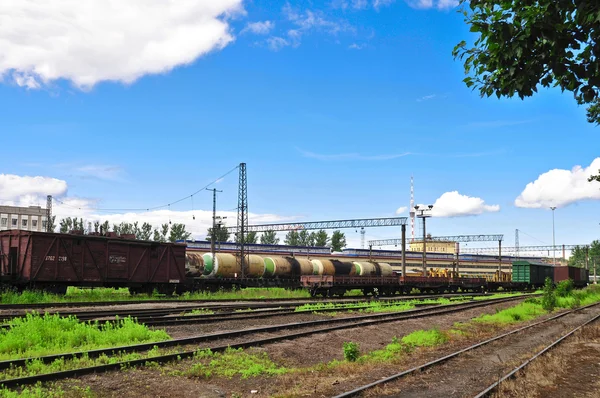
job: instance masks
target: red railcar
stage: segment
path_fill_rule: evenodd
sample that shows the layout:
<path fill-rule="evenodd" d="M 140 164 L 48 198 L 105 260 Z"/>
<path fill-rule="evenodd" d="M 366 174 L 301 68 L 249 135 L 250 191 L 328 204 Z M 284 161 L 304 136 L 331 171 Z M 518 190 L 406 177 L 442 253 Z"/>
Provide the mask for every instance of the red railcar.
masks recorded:
<path fill-rule="evenodd" d="M 35 287 L 59 291 L 66 290 L 66 286 L 96 286 L 129 287 L 135 290 L 151 290 L 155 288 L 161 291 L 171 291 L 185 285 L 185 245 L 180 244 L 152 242 L 100 236 L 62 234 L 13 230 L 0 232 L 0 283 L 20 288 Z"/>
<path fill-rule="evenodd" d="M 589 282 L 589 270 L 583 268 L 568 266 L 555 266 L 554 269 L 554 282 L 557 283 L 561 281 L 571 279 L 576 287 L 582 287 L 586 286 Z"/>

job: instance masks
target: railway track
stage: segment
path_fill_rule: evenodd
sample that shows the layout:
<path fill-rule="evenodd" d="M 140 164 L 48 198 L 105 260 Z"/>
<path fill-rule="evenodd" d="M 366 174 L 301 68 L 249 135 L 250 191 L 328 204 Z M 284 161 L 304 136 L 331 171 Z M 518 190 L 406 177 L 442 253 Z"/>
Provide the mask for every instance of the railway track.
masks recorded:
<path fill-rule="evenodd" d="M 586 326 L 600 319 L 600 313 L 584 323 L 576 327 L 560 337 L 545 347 L 534 355 L 490 385 L 474 397 L 477 398 L 491 397 L 497 390 L 503 382 L 511 378 L 515 377 L 517 373 L 525 368 L 534 361 L 542 356 L 552 349 L 559 345 L 576 332 Z"/>
<path fill-rule="evenodd" d="M 479 348 L 529 329 L 543 325 L 562 318 L 566 316 L 592 307 L 599 306 L 600 302 L 575 309 L 567 311 L 546 319 L 485 340 L 431 361 L 422 364 L 390 376 L 362 386 L 335 396 L 334 398 L 341 398 L 356 397 L 367 391 L 386 384 L 400 379 L 409 375 L 415 374 L 444 363 L 465 353 Z M 494 383 L 480 393 L 477 397 L 485 397 L 492 393 L 499 386 L 500 382 L 512 376 L 517 372 L 528 364 L 534 359 L 538 357 L 584 326 L 600 318 L 600 314 L 593 317 L 561 337 L 545 348 L 523 364 L 511 371 L 500 380 Z"/>
<path fill-rule="evenodd" d="M 7 310 L 54 308 L 100 307 L 107 306 L 132 305 L 180 303 L 211 304 L 248 302 L 265 303 L 294 302 L 304 302 L 308 303 L 321 302 L 333 302 L 356 301 L 358 296 L 337 298 L 333 297 L 327 298 L 318 297 L 310 298 L 299 298 L 267 299 L 261 298 L 227 299 L 212 300 L 204 299 L 180 300 L 171 299 L 139 300 L 112 301 L 96 302 L 65 302 L 43 303 L 21 304 L 0 304 L 0 311 Z M 450 297 L 463 295 L 468 296 L 484 296 L 488 294 L 484 293 L 457 293 L 434 295 L 423 293 L 424 294 L 400 295 L 389 297 L 380 297 L 380 299 L 405 299 Z"/>
<path fill-rule="evenodd" d="M 109 320 L 116 317 L 135 317 L 140 322 L 150 322 L 155 321 L 156 325 L 160 325 L 159 319 L 163 319 L 165 325 L 177 319 L 185 320 L 200 319 L 219 319 L 218 314 L 188 315 L 183 314 L 197 310 L 208 310 L 220 313 L 223 318 L 229 314 L 239 314 L 238 311 L 257 310 L 254 314 L 259 314 L 259 310 L 278 310 L 283 313 L 293 313 L 295 308 L 307 304 L 313 304 L 313 301 L 301 301 L 299 302 L 263 303 L 258 302 L 229 304 L 209 303 L 205 305 L 196 305 L 167 308 L 145 309 L 134 309 L 95 311 L 73 311 L 69 312 L 49 311 L 48 314 L 59 314 L 63 316 L 75 316 L 82 321 L 97 320 L 95 319 Z M 482 296 L 478 294 L 467 294 L 463 295 L 429 296 L 407 297 L 387 297 L 378 299 L 380 303 L 394 303 L 412 300 L 423 300 L 443 297 L 448 298 L 469 298 Z M 370 300 L 360 299 L 362 300 L 332 301 L 319 301 L 319 303 L 329 303 L 353 305 L 370 302 Z M 17 314 L 0 315 L 0 322 L 7 322 L 15 318 L 25 316 L 28 312 L 22 312 Z M 165 318 L 175 314 L 182 314 L 184 316 Z M 0 325 L 0 328 L 7 328 L 9 325 Z"/>
<path fill-rule="evenodd" d="M 240 337 L 250 337 L 245 341 L 234 344 L 228 343 L 202 348 L 209 349 L 214 352 L 221 352 L 229 348 L 245 348 L 263 345 L 285 340 L 293 339 L 314 334 L 396 321 L 442 315 L 480 307 L 523 299 L 520 295 L 519 297 L 501 298 L 446 305 L 442 307 L 414 309 L 400 313 L 389 313 L 343 318 L 292 323 L 209 334 L 187 338 L 170 340 L 162 342 L 150 343 L 71 353 L 58 354 L 35 358 L 29 358 L 6 361 L 0 361 L 0 370 L 25 366 L 28 361 L 38 360 L 44 363 L 50 363 L 58 359 L 68 360 L 81 357 L 85 355 L 89 358 L 96 358 L 102 355 L 110 355 L 116 353 L 144 352 L 153 348 L 188 347 L 200 343 L 223 340 Z M 193 350 L 181 351 L 174 353 L 136 360 L 126 361 L 58 372 L 10 379 L 0 381 L 0 386 L 12 388 L 22 385 L 84 375 L 96 372 L 101 372 L 121 369 L 122 367 L 142 365 L 149 361 L 161 363 L 192 357 L 199 348 L 195 346 Z M 252 335 L 277 332 L 283 330 L 301 329 L 311 328 L 296 332 L 290 332 L 275 336 L 258 339 L 253 339 Z"/>

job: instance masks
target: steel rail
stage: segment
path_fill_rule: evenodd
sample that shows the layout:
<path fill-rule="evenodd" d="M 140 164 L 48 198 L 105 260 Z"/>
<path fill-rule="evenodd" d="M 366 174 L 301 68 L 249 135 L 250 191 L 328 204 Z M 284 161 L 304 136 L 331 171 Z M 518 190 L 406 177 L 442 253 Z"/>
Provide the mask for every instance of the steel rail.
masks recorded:
<path fill-rule="evenodd" d="M 236 305 L 229 304 L 223 305 L 216 303 L 213 305 L 200 305 L 165 308 L 143 309 L 133 309 L 98 311 L 82 311 L 62 312 L 58 311 L 46 312 L 49 314 L 58 314 L 62 316 L 76 316 L 82 321 L 118 316 L 131 316 L 139 319 L 164 316 L 192 310 L 203 309 L 215 310 L 224 313 L 228 311 L 251 309 L 267 309 L 296 308 L 302 305 L 311 304 L 315 302 L 308 300 L 296 303 L 292 302 L 288 303 L 284 302 L 278 303 L 243 303 Z M 468 293 L 464 294 L 415 296 L 399 296 L 378 298 L 379 302 L 399 302 L 413 300 L 424 300 L 432 298 L 441 298 L 476 297 L 485 296 L 485 294 L 479 294 Z M 348 305 L 367 302 L 371 299 L 357 299 L 359 300 L 335 301 L 317 302 L 319 303 L 349 304 Z M 23 313 L 8 315 L 0 315 L 0 321 L 9 321 L 13 319 L 26 316 L 27 312 Z M 6 325 L 0 325 L 0 328 L 6 328 Z"/>
<path fill-rule="evenodd" d="M 251 298 L 208 300 L 210 299 L 188 299 L 184 300 L 170 299 L 140 300 L 116 301 L 80 302 L 61 302 L 41 303 L 19 304 L 0 304 L 0 310 L 34 309 L 35 308 L 61 308 L 84 307 L 95 307 L 142 304 L 157 304 L 180 303 L 214 303 L 245 302 L 267 302 L 294 301 L 309 300 L 312 298 L 302 297 L 284 298 L 279 299 L 273 298 L 269 299 Z M 311 299 L 315 301 L 324 300 L 331 300 L 336 298 L 324 298 L 316 297 Z M 336 300 L 344 300 L 351 299 L 351 297 L 344 297 Z"/>
<path fill-rule="evenodd" d="M 489 386 L 484 390 L 478 394 L 475 398 L 479 398 L 488 397 L 506 380 L 515 376 L 517 372 L 523 369 L 536 359 L 543 355 L 560 344 L 569 337 L 582 328 L 587 325 L 598 320 L 600 317 L 600 313 L 591 319 L 573 329 L 569 332 L 559 338 L 527 360 L 507 374 L 500 379 Z"/>
<path fill-rule="evenodd" d="M 334 397 L 335 398 L 339 398 L 354 397 L 363 392 L 370 389 L 390 382 L 411 374 L 422 371 L 426 369 L 440 364 L 458 356 L 464 353 L 478 348 L 493 342 L 504 338 L 514 334 L 566 316 L 575 312 L 580 311 L 595 306 L 600 305 L 600 302 L 568 311 L 562 313 L 546 319 L 494 337 L 470 346 L 455 352 L 434 360 L 382 379 L 362 386 L 350 391 L 345 392 Z"/>
<path fill-rule="evenodd" d="M 331 308 L 311 309 L 298 311 L 291 309 L 278 309 L 262 310 L 240 313 L 234 313 L 230 315 L 224 316 L 224 314 L 207 314 L 182 316 L 172 317 L 154 320 L 153 319 L 145 320 L 138 320 L 138 322 L 143 323 L 148 326 L 156 327 L 167 326 L 176 326 L 190 324 L 202 324 L 220 322 L 224 322 L 233 320 L 254 319 L 261 319 L 270 317 L 292 315 L 299 315 L 320 312 L 343 312 L 363 309 L 371 307 L 369 305 L 351 307 L 347 306 Z M 438 307 L 442 304 L 436 303 L 414 303 L 415 307 Z M 394 302 L 384 303 L 383 308 L 398 304 Z"/>
<path fill-rule="evenodd" d="M 143 304 L 154 304 L 189 303 L 208 304 L 217 306 L 223 303 L 232 303 L 249 304 L 254 303 L 275 304 L 288 301 L 292 302 L 297 301 L 309 303 L 320 302 L 328 302 L 361 301 L 362 296 L 347 296 L 342 298 L 328 297 L 330 298 L 314 297 L 271 299 L 244 299 L 200 300 L 147 300 L 131 301 L 97 302 L 48 303 L 22 304 L 0 304 L 0 311 L 5 310 L 30 309 L 39 308 L 83 307 L 110 306 Z M 489 295 L 489 293 L 447 293 L 434 295 L 430 294 L 418 294 L 389 296 L 379 297 L 380 300 L 389 299 L 435 298 L 446 297 L 454 297 L 463 295 L 472 296 L 482 296 Z"/>
<path fill-rule="evenodd" d="M 294 329 L 313 326 L 344 323 L 340 325 L 330 326 L 320 329 L 314 329 L 236 344 L 229 344 L 222 346 L 202 348 L 214 351 L 221 351 L 229 347 L 235 348 L 257 346 L 273 342 L 307 336 L 314 334 L 396 321 L 442 315 L 524 298 L 522 296 L 446 305 L 442 308 L 438 307 L 405 311 L 399 314 L 380 314 L 348 318 L 302 322 L 216 333 L 186 338 L 157 342 L 70 353 L 65 353 L 33 358 L 26 358 L 14 360 L 0 361 L 0 370 L 25 366 L 28 361 L 39 360 L 46 364 L 61 358 L 67 360 L 87 355 L 90 359 L 105 354 L 139 352 L 149 350 L 155 347 L 162 348 L 181 346 L 203 342 L 250 335 L 257 333 L 274 332 L 284 329 Z M 148 362 L 156 362 L 163 363 L 174 359 L 191 357 L 198 350 L 193 350 L 138 360 L 124 361 L 113 364 L 104 365 L 12 379 L 0 380 L 0 387 L 12 388 L 21 385 L 76 376 L 96 372 L 119 369 L 123 366 L 134 366 Z"/>

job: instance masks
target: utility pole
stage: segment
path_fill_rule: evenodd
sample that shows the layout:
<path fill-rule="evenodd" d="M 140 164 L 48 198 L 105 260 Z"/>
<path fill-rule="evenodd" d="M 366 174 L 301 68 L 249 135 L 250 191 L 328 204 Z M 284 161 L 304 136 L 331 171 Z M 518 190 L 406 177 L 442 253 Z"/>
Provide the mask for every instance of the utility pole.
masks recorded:
<path fill-rule="evenodd" d="M 423 242 L 422 263 L 422 268 L 423 276 L 427 276 L 426 255 L 426 218 L 424 217 L 422 218 L 423 222 Z"/>
<path fill-rule="evenodd" d="M 401 245 L 402 253 L 401 261 L 402 265 L 402 277 L 405 278 L 406 274 L 406 226 L 404 223 L 401 227 L 401 231 L 402 247 Z"/>
<path fill-rule="evenodd" d="M 417 205 L 413 208 L 420 213 L 416 216 L 423 219 L 423 244 L 422 263 L 423 261 L 422 270 L 423 276 L 427 276 L 426 250 L 426 218 L 431 216 L 431 211 L 434 205 L 429 205 L 425 208 L 419 209 L 421 207 Z M 429 211 L 429 213 L 425 212 Z"/>
<path fill-rule="evenodd" d="M 519 260 L 519 230 L 517 229 L 515 229 L 515 255 L 517 260 Z"/>
<path fill-rule="evenodd" d="M 217 192 L 222 192 L 222 190 L 218 190 L 215 188 L 211 189 L 207 188 L 205 189 L 213 192 L 213 220 L 211 238 L 211 251 L 213 259 L 213 266 L 214 268 L 215 248 L 215 235 L 217 230 L 216 227 L 216 196 Z"/>
<path fill-rule="evenodd" d="M 499 258 L 499 262 L 498 267 L 499 275 L 501 275 L 502 269 L 502 240 L 499 240 L 498 242 Z"/>
<path fill-rule="evenodd" d="M 556 257 L 555 238 L 555 229 L 554 212 L 556 209 L 556 207 L 554 206 L 549 208 L 552 210 L 552 217 L 553 235 L 553 264 L 555 268 L 556 266 Z"/>

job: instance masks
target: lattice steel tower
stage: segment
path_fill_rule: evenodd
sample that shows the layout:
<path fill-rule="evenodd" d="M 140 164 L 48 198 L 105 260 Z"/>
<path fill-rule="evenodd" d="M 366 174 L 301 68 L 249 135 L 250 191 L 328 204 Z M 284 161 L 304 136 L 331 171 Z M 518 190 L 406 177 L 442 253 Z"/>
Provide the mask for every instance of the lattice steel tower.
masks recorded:
<path fill-rule="evenodd" d="M 50 229 L 52 229 L 52 218 L 51 220 L 52 214 L 52 195 L 47 195 L 46 212 L 46 232 L 54 232 Z"/>
<path fill-rule="evenodd" d="M 246 234 L 246 230 L 248 226 L 248 213 L 247 190 L 247 184 L 246 163 L 240 163 L 239 168 L 238 206 L 237 231 L 237 236 L 239 248 L 239 256 L 237 260 L 242 274 L 242 279 L 246 276 L 247 266 L 246 262 L 248 253 L 245 244 Z"/>

